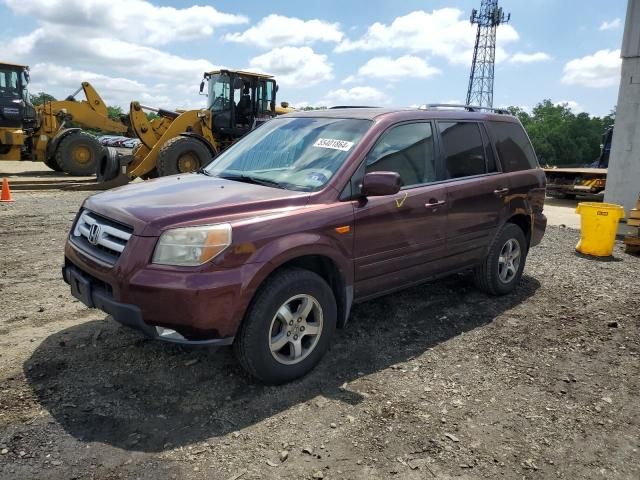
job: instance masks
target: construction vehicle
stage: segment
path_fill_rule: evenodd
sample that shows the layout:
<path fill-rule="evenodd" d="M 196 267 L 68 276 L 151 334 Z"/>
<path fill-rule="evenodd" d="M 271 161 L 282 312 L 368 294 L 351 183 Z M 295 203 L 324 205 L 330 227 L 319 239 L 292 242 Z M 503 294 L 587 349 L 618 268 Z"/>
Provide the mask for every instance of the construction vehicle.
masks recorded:
<path fill-rule="evenodd" d="M 549 167 L 544 169 L 547 179 L 547 195 L 558 198 L 574 199 L 577 195 L 584 196 L 595 197 L 600 200 L 604 195 L 605 186 L 613 133 L 613 127 L 609 127 L 603 134 L 600 154 L 596 161 L 589 165 L 581 167 L 573 167 L 563 168 Z"/>
<path fill-rule="evenodd" d="M 131 103 L 128 121 L 131 129 L 141 142 L 130 155 L 115 155 L 113 150 L 101 160 L 98 170 L 98 181 L 109 182 L 119 177 L 134 178 L 150 178 L 194 171 L 205 166 L 222 151 L 249 131 L 277 115 L 293 111 L 286 103 L 276 106 L 277 85 L 273 76 L 237 70 L 222 69 L 205 73 L 200 86 L 200 93 L 208 96 L 207 108 L 199 110 L 173 111 L 149 107 L 136 102 Z M 156 112 L 157 117 L 151 120 L 146 116 L 148 111 Z"/>
<path fill-rule="evenodd" d="M 107 106 L 96 91 L 88 82 L 84 82 L 72 95 L 61 101 L 47 101 L 40 105 L 33 107 L 28 94 L 29 68 L 24 65 L 0 63 L 0 160 L 22 160 L 43 162 L 52 169 L 74 175 L 92 175 L 96 172 L 99 158 L 105 155 L 105 151 L 95 137 L 84 131 L 79 127 L 98 129 L 106 132 L 123 134 L 129 131 L 128 126 L 121 121 L 108 118 Z M 74 98 L 82 90 L 87 100 L 78 101 Z"/>

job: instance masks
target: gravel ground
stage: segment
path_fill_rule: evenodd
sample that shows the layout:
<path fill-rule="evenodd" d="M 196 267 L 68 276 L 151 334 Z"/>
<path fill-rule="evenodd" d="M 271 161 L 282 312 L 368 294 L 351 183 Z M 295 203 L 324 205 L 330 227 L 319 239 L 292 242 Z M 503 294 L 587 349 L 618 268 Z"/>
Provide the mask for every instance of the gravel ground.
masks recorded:
<path fill-rule="evenodd" d="M 617 244 L 614 259 L 599 261 L 574 254 L 578 232 L 550 226 L 543 244 L 532 251 L 521 286 L 514 295 L 496 299 L 477 292 L 464 274 L 356 306 L 347 329 L 338 331 L 332 348 L 318 368 L 304 379 L 282 387 L 265 387 L 252 381 L 239 368 L 228 349 L 189 349 L 150 341 L 116 324 L 99 311 L 87 309 L 72 298 L 60 277 L 63 241 L 84 193 L 20 192 L 14 205 L 0 205 L 0 299 L 0 478 L 5 479 L 260 479 L 388 479 L 565 478 L 640 479 L 640 361 L 638 277 L 640 258 L 625 254 Z"/>

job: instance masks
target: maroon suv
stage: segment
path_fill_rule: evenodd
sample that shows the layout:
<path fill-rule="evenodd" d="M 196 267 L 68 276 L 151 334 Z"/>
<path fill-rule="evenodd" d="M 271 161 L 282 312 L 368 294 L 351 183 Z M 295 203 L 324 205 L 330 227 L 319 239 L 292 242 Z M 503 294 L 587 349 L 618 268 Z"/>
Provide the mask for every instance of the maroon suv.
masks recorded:
<path fill-rule="evenodd" d="M 285 115 L 264 124 L 220 155 L 202 171 L 133 184 L 87 198 L 79 213 L 66 243 L 64 274 L 74 296 L 90 307 L 102 309 L 119 322 L 160 340 L 188 344 L 233 345 L 241 364 L 252 374 L 266 383 L 283 383 L 311 371 L 328 349 L 335 327 L 346 324 L 352 304 L 455 272 L 472 270 L 478 287 L 491 294 L 509 294 L 520 281 L 529 248 L 540 242 L 547 224 L 543 213 L 545 178 L 526 133 L 515 117 L 500 113 L 480 113 L 469 107 L 457 110 L 345 108 Z"/>

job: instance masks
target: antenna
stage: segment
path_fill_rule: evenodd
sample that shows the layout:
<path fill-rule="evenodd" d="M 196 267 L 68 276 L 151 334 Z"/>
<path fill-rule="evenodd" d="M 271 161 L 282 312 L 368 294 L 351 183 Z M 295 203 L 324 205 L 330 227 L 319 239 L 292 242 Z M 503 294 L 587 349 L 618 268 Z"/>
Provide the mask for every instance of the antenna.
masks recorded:
<path fill-rule="evenodd" d="M 510 14 L 504 14 L 502 8 L 498 6 L 498 0 L 481 0 L 480 10 L 473 9 L 470 18 L 470 23 L 478 25 L 466 101 L 467 105 L 477 105 L 483 107 L 493 107 L 493 100 L 494 69 L 497 26 L 510 20 Z"/>

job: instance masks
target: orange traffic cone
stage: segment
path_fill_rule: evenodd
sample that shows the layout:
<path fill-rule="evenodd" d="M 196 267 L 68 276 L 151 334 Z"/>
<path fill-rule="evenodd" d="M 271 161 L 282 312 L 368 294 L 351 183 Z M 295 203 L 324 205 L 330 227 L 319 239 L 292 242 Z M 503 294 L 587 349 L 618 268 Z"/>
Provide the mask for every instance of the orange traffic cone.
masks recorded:
<path fill-rule="evenodd" d="M 11 202 L 15 201 L 13 200 L 9 184 L 8 178 L 4 177 L 6 178 L 3 178 L 1 194 L 0 195 L 0 202 Z"/>

